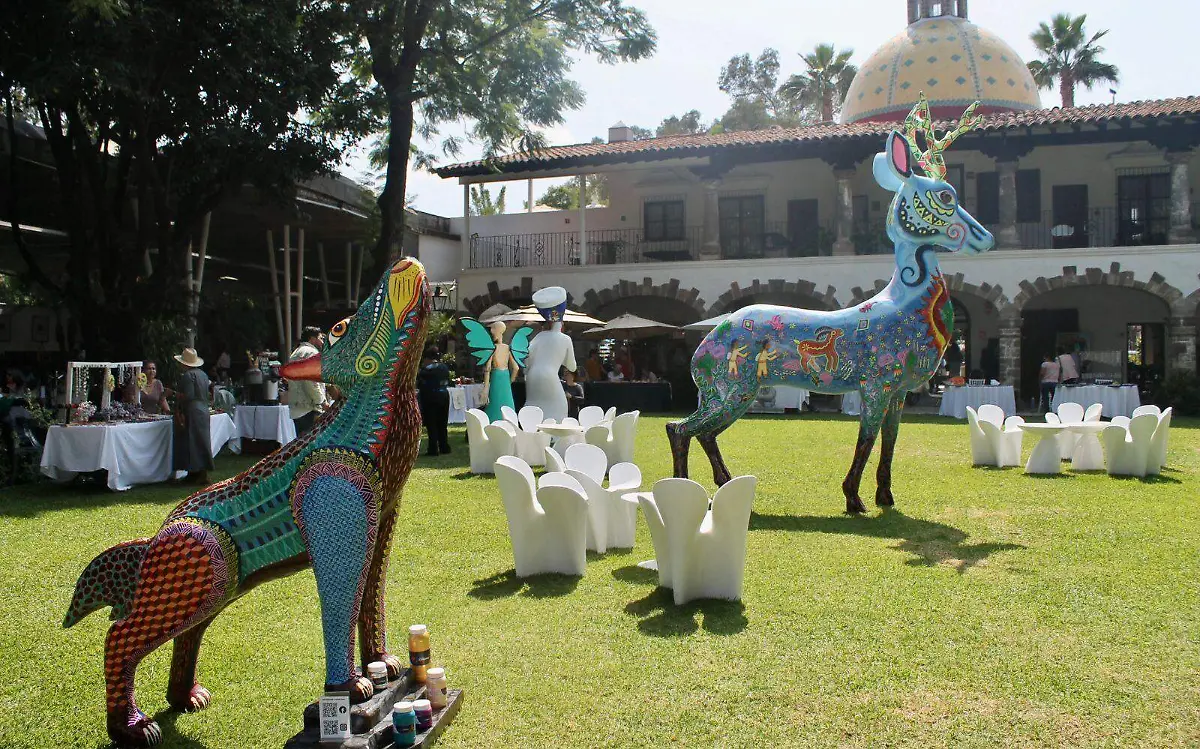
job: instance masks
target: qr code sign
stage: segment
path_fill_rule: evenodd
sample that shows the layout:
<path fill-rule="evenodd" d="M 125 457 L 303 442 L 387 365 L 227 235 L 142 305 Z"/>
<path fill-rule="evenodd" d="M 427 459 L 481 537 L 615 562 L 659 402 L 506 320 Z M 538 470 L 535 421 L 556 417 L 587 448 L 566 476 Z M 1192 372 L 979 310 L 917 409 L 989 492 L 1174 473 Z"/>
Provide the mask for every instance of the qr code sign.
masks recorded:
<path fill-rule="evenodd" d="M 335 721 L 338 716 L 337 704 L 332 701 L 321 701 L 321 715 L 322 719 L 334 719 Z"/>
<path fill-rule="evenodd" d="M 350 737 L 349 714 L 349 695 L 345 693 L 336 693 L 331 695 L 327 694 L 320 699 L 319 704 L 320 728 L 320 736 L 322 740 Z"/>

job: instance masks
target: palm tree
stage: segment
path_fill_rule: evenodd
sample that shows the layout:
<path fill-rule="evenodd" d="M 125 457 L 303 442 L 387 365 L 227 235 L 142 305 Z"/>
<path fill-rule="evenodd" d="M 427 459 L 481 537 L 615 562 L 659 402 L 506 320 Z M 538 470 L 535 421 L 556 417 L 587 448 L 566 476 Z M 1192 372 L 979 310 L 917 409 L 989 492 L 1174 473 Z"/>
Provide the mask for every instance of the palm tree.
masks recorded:
<path fill-rule="evenodd" d="M 832 44 L 823 43 L 817 45 L 811 53 L 800 55 L 808 69 L 804 73 L 792 75 L 780 88 L 780 93 L 798 102 L 802 108 L 819 111 L 821 121 L 832 121 L 844 98 L 857 71 L 857 67 L 849 63 L 854 49 L 846 49 L 838 52 Z"/>
<path fill-rule="evenodd" d="M 1050 89 L 1057 78 L 1063 107 L 1075 107 L 1074 96 L 1076 84 L 1081 84 L 1089 90 L 1096 84 L 1102 82 L 1117 83 L 1119 74 L 1118 67 L 1098 60 L 1106 50 L 1096 42 L 1109 32 L 1103 29 L 1087 40 L 1084 30 L 1086 13 L 1073 18 L 1066 14 L 1055 14 L 1049 24 L 1042 22 L 1037 30 L 1031 34 L 1031 39 L 1044 58 L 1030 62 L 1028 66 L 1036 84 L 1041 88 Z"/>

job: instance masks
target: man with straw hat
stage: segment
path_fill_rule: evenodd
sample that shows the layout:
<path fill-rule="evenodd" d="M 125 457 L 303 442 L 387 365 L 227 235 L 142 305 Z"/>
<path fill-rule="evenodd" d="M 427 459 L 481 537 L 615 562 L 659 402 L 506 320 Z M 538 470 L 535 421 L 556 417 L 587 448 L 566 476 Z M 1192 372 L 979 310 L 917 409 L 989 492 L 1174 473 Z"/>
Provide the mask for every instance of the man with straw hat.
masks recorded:
<path fill-rule="evenodd" d="M 186 471 L 194 482 L 208 484 L 208 471 L 213 468 L 210 440 L 209 403 L 210 381 L 201 368 L 204 362 L 190 346 L 173 358 L 185 368 L 178 380 L 176 391 L 174 449 L 174 467 L 176 471 Z"/>

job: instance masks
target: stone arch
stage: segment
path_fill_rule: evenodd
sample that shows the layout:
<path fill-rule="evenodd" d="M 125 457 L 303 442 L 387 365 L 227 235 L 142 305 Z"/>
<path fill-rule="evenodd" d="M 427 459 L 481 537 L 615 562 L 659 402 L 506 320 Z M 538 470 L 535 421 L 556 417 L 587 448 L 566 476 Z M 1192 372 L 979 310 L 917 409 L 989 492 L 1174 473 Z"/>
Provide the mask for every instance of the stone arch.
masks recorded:
<path fill-rule="evenodd" d="M 496 281 L 489 282 L 485 293 L 462 300 L 462 305 L 468 313 L 477 317 L 494 304 L 502 303 L 514 308 L 529 303 L 534 290 L 534 282 L 532 277 L 527 276 L 522 278 L 519 285 L 502 289 Z M 568 296 L 568 304 L 572 300 Z"/>
<path fill-rule="evenodd" d="M 627 297 L 657 297 L 677 301 L 695 310 L 701 319 L 705 317 L 706 307 L 697 288 L 684 289 L 678 279 L 673 279 L 661 284 L 654 284 L 653 279 L 646 276 L 641 283 L 623 279 L 609 288 L 597 290 L 593 289 L 586 291 L 579 309 L 590 314 L 611 303 Z"/>
<path fill-rule="evenodd" d="M 1005 295 L 1001 286 L 983 282 L 977 285 L 964 280 L 964 274 L 959 273 L 944 275 L 948 290 L 953 294 L 973 295 L 995 306 L 997 310 L 1006 311 L 1011 303 Z M 866 290 L 856 286 L 851 289 L 851 305 L 858 305 L 882 291 L 888 284 L 888 280 L 876 279 L 872 288 Z"/>
<path fill-rule="evenodd" d="M 753 300 L 758 297 L 800 297 L 814 300 L 826 310 L 834 310 L 839 308 L 839 303 L 835 296 L 834 286 L 828 286 L 824 292 L 818 291 L 814 283 L 803 279 L 791 282 L 780 279 L 770 279 L 765 284 L 756 278 L 748 287 L 743 288 L 736 281 L 731 283 L 729 290 L 722 294 L 707 311 L 709 318 L 746 305 L 737 303 L 748 298 Z"/>
<path fill-rule="evenodd" d="M 1168 283 L 1161 274 L 1154 272 L 1148 281 L 1135 280 L 1133 271 L 1122 271 L 1119 262 L 1112 262 L 1108 271 L 1098 268 L 1086 268 L 1081 276 L 1075 266 L 1063 266 L 1063 274 L 1049 278 L 1039 277 L 1032 282 L 1024 280 L 1019 283 L 1021 290 L 1012 300 L 1012 311 L 1018 315 L 1029 301 L 1041 295 L 1058 289 L 1082 286 L 1114 286 L 1140 290 L 1162 299 L 1171 310 L 1171 315 L 1185 317 L 1195 312 L 1196 305 L 1200 298 L 1185 297 L 1179 289 Z"/>

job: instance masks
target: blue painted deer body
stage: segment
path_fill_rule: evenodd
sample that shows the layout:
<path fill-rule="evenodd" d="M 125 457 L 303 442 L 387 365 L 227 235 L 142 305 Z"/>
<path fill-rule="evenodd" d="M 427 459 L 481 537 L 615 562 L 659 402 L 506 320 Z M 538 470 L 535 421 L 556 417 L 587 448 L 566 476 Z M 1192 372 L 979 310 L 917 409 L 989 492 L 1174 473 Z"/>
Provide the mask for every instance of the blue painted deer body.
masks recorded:
<path fill-rule="evenodd" d="M 862 399 L 860 430 L 852 464 L 842 486 L 848 513 L 865 512 L 859 493 L 862 473 L 881 428 L 884 436 L 877 477 L 876 504 L 892 506 L 891 461 L 906 394 L 924 382 L 936 371 L 953 332 L 953 311 L 936 256 L 939 249 L 974 255 L 991 249 L 994 239 L 959 203 L 955 190 L 946 180 L 941 151 L 976 122 L 969 107 L 956 129 L 940 139 L 935 137 L 923 96 L 907 123 L 908 138 L 895 130 L 888 136 L 885 152 L 876 155 L 872 171 L 880 185 L 895 192 L 887 214 L 887 232 L 895 247 L 896 268 L 888 287 L 858 306 L 834 311 L 818 311 L 770 305 L 751 305 L 732 314 L 707 335 L 694 354 L 690 367 L 699 391 L 699 406 L 693 414 L 667 426 L 676 477 L 686 477 L 689 441 L 696 436 L 708 456 L 718 486 L 731 478 L 716 443 L 717 436 L 748 410 L 762 386 L 792 385 L 823 394 L 841 394 L 858 391 Z M 917 126 L 923 126 L 928 151 L 917 150 Z M 928 175 L 916 173 L 914 160 Z"/>

